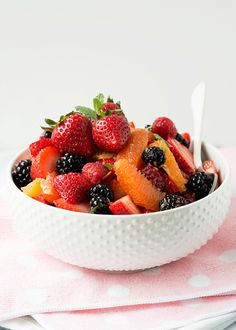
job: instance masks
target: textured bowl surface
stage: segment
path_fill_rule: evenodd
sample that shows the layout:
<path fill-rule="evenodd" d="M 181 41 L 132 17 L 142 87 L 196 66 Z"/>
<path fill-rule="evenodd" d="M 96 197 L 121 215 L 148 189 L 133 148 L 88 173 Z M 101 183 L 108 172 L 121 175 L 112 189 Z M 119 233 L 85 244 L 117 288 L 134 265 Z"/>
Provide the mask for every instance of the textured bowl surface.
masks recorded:
<path fill-rule="evenodd" d="M 68 263 L 92 269 L 115 271 L 131 271 L 153 267 L 168 263 L 186 256 L 202 246 L 217 232 L 225 217 L 230 203 L 231 191 L 230 186 L 229 167 L 220 152 L 214 147 L 206 144 L 206 150 L 209 158 L 219 166 L 222 183 L 217 190 L 203 199 L 183 207 L 167 211 L 136 215 L 121 216 L 107 215 L 99 215 L 80 213 L 64 210 L 49 206 L 34 200 L 23 194 L 14 184 L 11 178 L 11 169 L 14 163 L 25 156 L 24 152 L 14 159 L 9 166 L 8 174 L 9 199 L 13 215 L 13 224 L 15 229 L 25 235 L 41 249 L 50 255 Z"/>

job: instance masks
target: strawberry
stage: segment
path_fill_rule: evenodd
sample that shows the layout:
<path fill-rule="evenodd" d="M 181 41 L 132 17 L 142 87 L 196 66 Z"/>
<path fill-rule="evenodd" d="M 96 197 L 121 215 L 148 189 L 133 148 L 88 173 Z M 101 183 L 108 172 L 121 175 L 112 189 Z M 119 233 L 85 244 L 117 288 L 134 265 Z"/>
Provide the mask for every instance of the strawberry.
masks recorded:
<path fill-rule="evenodd" d="M 57 161 L 60 157 L 60 153 L 57 148 L 50 146 L 48 146 L 40 151 L 36 157 L 32 159 L 32 162 L 30 174 L 32 179 L 39 178 L 46 178 L 47 174 L 56 171 L 56 165 Z"/>
<path fill-rule="evenodd" d="M 39 140 L 30 144 L 29 148 L 30 154 L 32 158 L 37 156 L 40 151 L 46 147 L 51 146 L 52 146 L 52 142 L 50 138 L 43 138 Z"/>
<path fill-rule="evenodd" d="M 174 154 L 176 161 L 181 169 L 182 170 L 187 174 L 189 175 L 193 174 L 196 170 L 196 168 L 193 160 L 193 156 L 189 149 L 177 141 L 176 139 L 172 138 L 169 137 L 167 140 L 170 149 L 173 154 Z"/>
<path fill-rule="evenodd" d="M 54 145 L 62 152 L 74 153 L 85 156 L 91 156 L 94 152 L 94 145 L 92 137 L 92 124 L 90 120 L 85 116 L 78 113 L 74 113 L 67 116 L 63 117 L 61 121 L 57 125 L 53 125 L 54 127 L 52 135 L 52 141 Z"/>
<path fill-rule="evenodd" d="M 166 117 L 160 117 L 156 118 L 152 125 L 152 132 L 157 134 L 161 136 L 162 138 L 167 140 L 168 137 L 174 138 L 176 136 L 177 132 L 176 126 L 175 125 L 172 120 Z"/>
<path fill-rule="evenodd" d="M 78 173 L 72 173 L 71 171 L 71 173 L 59 175 L 55 177 L 54 181 L 54 185 L 60 196 L 64 199 L 69 203 L 74 204 L 76 204 L 84 199 L 87 195 L 87 193 L 91 186 L 90 184 L 84 176 Z"/>
<path fill-rule="evenodd" d="M 97 161 L 93 163 L 89 163 L 85 164 L 82 170 L 82 173 L 85 178 L 93 185 L 95 185 L 101 182 L 103 178 L 107 175 L 109 171 L 100 161 Z"/>
<path fill-rule="evenodd" d="M 207 173 L 213 173 L 218 174 L 218 171 L 213 161 L 211 160 L 208 160 L 204 161 L 202 166 L 204 171 Z"/>
<path fill-rule="evenodd" d="M 130 135 L 130 129 L 129 124 L 125 116 L 117 114 L 108 115 L 96 121 L 93 126 L 92 131 L 93 138 L 95 143 L 101 150 L 105 151 L 118 153 L 128 142 Z"/>
<path fill-rule="evenodd" d="M 185 139 L 188 143 L 190 146 L 191 139 L 190 134 L 186 132 L 181 134 L 184 140 Z"/>
<path fill-rule="evenodd" d="M 111 111 L 115 110 L 120 109 L 120 105 L 119 103 L 109 102 L 105 102 L 107 103 L 103 103 L 101 110 L 101 112 L 105 113 Z"/>
<path fill-rule="evenodd" d="M 135 129 L 135 125 L 133 121 L 132 121 L 129 123 L 130 129 Z"/>
<path fill-rule="evenodd" d="M 47 204 L 48 204 L 46 200 L 44 198 L 42 194 L 39 195 L 35 197 L 32 198 L 42 203 Z"/>
<path fill-rule="evenodd" d="M 141 213 L 137 206 L 134 204 L 130 197 L 130 196 L 127 195 L 110 204 L 109 208 L 113 214 L 139 214 Z"/>
<path fill-rule="evenodd" d="M 68 210 L 73 211 L 86 213 L 90 213 L 90 206 L 88 202 L 84 202 L 77 204 L 72 204 L 68 202 L 64 199 L 63 198 L 59 198 L 53 202 L 55 206 L 59 208 Z"/>
<path fill-rule="evenodd" d="M 148 180 L 152 182 L 155 187 L 168 194 L 170 194 L 178 192 L 179 190 L 175 183 L 174 183 L 164 171 L 155 167 L 150 164 L 147 164 L 141 171 L 142 173 Z"/>

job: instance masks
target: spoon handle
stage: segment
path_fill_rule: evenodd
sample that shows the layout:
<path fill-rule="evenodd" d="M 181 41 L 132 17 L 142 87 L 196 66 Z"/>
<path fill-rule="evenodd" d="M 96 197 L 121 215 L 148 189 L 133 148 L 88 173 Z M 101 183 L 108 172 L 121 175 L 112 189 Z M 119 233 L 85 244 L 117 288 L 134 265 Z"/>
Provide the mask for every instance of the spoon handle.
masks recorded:
<path fill-rule="evenodd" d="M 198 169 L 201 169 L 202 163 L 201 156 L 202 134 L 202 124 L 204 112 L 205 94 L 206 87 L 204 82 L 200 82 L 194 90 L 191 97 L 191 103 L 193 115 L 194 131 L 194 132 L 193 155 L 195 164 Z"/>

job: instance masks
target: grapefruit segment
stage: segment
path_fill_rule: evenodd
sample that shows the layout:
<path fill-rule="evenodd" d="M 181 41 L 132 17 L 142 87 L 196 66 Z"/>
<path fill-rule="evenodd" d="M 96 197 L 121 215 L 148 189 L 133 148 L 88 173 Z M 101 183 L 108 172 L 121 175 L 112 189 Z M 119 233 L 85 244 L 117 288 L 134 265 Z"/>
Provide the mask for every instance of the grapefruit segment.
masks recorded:
<path fill-rule="evenodd" d="M 115 162 L 114 168 L 117 176 L 117 179 L 123 191 L 128 195 L 129 195 L 135 204 L 149 210 L 155 211 L 159 210 L 159 201 L 163 198 L 164 194 L 154 187 L 151 182 L 147 179 L 138 170 L 135 165 L 130 163 L 128 159 L 120 159 Z"/>
<path fill-rule="evenodd" d="M 132 164 L 139 168 L 141 167 L 142 163 L 142 161 L 141 156 L 143 151 L 148 144 L 149 134 L 146 130 L 139 128 L 132 130 L 129 142 L 118 154 L 117 156 L 117 160 L 121 159 L 125 159 L 129 161 Z"/>

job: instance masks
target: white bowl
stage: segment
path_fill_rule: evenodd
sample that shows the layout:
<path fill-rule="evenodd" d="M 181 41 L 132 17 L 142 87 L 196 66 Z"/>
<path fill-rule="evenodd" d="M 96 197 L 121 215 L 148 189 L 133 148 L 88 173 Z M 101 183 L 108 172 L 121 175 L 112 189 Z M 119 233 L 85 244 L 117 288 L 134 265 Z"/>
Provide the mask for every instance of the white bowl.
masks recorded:
<path fill-rule="evenodd" d="M 11 163 L 8 170 L 8 182 L 10 203 L 13 216 L 13 225 L 16 230 L 24 234 L 42 250 L 54 257 L 71 264 L 98 270 L 121 271 L 132 271 L 159 266 L 184 257 L 198 249 L 214 236 L 224 220 L 230 203 L 231 194 L 230 183 L 229 166 L 219 151 L 211 145 L 206 145 L 206 149 L 209 159 L 213 160 L 219 168 L 222 182 L 219 188 L 211 194 L 204 198 L 191 204 L 175 209 L 159 212 L 135 215 L 98 215 L 74 212 L 53 207 L 39 202 L 23 194 L 14 184 L 11 177 L 11 169 L 18 160 L 25 157 L 26 152 L 21 153 Z"/>

